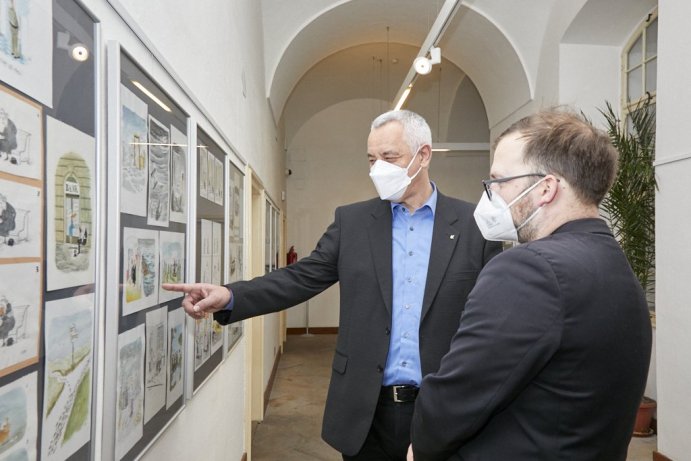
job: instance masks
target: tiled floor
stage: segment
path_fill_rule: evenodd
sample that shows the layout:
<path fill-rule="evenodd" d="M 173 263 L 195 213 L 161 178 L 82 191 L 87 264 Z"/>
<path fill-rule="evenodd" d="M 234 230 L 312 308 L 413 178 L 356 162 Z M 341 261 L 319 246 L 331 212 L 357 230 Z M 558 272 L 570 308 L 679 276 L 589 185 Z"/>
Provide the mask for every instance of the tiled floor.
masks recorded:
<path fill-rule="evenodd" d="M 252 448 L 252 461 L 308 461 L 312 460 L 335 461 L 342 460 L 341 456 L 321 439 L 321 422 L 324 403 L 330 375 L 331 361 L 336 339 L 336 335 L 315 335 L 309 336 L 289 335 L 280 361 L 265 420 L 257 426 L 254 432 Z M 648 438 L 633 438 L 629 450 L 627 461 L 652 461 L 652 453 L 656 448 L 656 437 Z"/>

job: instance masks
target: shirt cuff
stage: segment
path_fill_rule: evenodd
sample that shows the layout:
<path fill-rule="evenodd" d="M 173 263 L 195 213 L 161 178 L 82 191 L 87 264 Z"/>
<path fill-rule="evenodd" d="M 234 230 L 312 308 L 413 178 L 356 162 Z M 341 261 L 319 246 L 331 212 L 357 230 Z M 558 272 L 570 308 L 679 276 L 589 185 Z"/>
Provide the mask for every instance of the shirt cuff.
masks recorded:
<path fill-rule="evenodd" d="M 234 297 L 232 292 L 229 288 L 230 296 L 230 300 L 223 310 L 226 311 L 232 311 L 232 310 L 234 306 Z"/>

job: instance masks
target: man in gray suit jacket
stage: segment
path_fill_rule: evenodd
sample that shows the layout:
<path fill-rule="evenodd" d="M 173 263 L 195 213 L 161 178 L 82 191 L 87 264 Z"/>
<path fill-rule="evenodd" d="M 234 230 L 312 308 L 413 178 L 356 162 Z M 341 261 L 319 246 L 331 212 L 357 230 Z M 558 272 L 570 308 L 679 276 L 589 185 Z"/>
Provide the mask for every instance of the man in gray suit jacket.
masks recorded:
<path fill-rule="evenodd" d="M 187 313 L 197 319 L 213 311 L 214 318 L 224 324 L 280 310 L 306 301 L 335 283 L 340 282 L 340 311 L 339 330 L 321 436 L 348 460 L 404 460 L 407 452 L 413 405 L 423 376 L 436 370 L 457 328 L 466 298 L 485 263 L 501 250 L 500 244 L 484 241 L 472 217 L 474 205 L 444 196 L 429 179 L 428 170 L 431 159 L 431 133 L 428 125 L 420 116 L 408 111 L 392 111 L 375 118 L 368 141 L 370 175 L 381 197 L 337 208 L 334 219 L 310 255 L 293 264 L 252 280 L 233 283 L 226 288 L 200 284 L 163 287 L 186 292 L 183 305 Z"/>
<path fill-rule="evenodd" d="M 460 326 L 438 371 L 425 376 L 415 406 L 412 430 L 412 450 L 415 461 L 440 460 L 534 460 L 625 461 L 636 413 L 644 390 L 651 351 L 651 328 L 646 298 L 619 245 L 599 215 L 598 206 L 614 180 L 618 156 L 607 135 L 577 115 L 562 111 L 547 111 L 518 121 L 498 138 L 490 178 L 474 215 L 485 238 L 526 242 L 497 256 L 483 269 L 465 307 Z"/>

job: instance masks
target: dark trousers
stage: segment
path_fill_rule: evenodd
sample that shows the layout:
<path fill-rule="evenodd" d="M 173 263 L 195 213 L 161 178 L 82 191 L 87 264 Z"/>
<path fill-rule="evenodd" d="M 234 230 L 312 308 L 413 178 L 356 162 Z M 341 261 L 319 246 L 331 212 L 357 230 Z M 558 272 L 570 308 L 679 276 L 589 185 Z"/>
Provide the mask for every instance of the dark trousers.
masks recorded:
<path fill-rule="evenodd" d="M 407 452 L 410 444 L 410 429 L 414 407 L 414 401 L 402 403 L 396 403 L 391 400 L 380 397 L 370 431 L 360 452 L 354 456 L 343 455 L 343 461 L 406 461 Z"/>

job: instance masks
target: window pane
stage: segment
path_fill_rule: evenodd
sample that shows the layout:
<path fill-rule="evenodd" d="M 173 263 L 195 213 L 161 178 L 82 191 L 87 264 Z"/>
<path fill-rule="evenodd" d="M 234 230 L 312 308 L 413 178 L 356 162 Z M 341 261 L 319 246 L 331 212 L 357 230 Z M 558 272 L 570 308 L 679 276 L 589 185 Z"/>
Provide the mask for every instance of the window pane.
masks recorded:
<path fill-rule="evenodd" d="M 627 134 L 632 135 L 633 133 L 633 125 L 631 116 L 628 114 L 627 113 L 625 123 L 626 121 L 626 130 Z"/>
<path fill-rule="evenodd" d="M 638 65 L 642 62 L 642 34 L 635 42 L 629 51 L 627 55 L 627 70 Z"/>
<path fill-rule="evenodd" d="M 653 60 L 649 62 L 646 66 L 646 80 L 645 87 L 646 91 L 651 93 L 655 92 L 656 88 L 657 80 L 657 59 L 653 59 Z"/>
<path fill-rule="evenodd" d="M 638 67 L 628 73 L 627 78 L 627 101 L 634 101 L 638 99 L 642 96 L 643 92 L 642 90 L 643 86 L 642 77 L 642 67 Z"/>
<path fill-rule="evenodd" d="M 646 30 L 646 59 L 657 56 L 657 46 L 658 24 L 657 19 L 655 19 L 648 27 Z"/>

